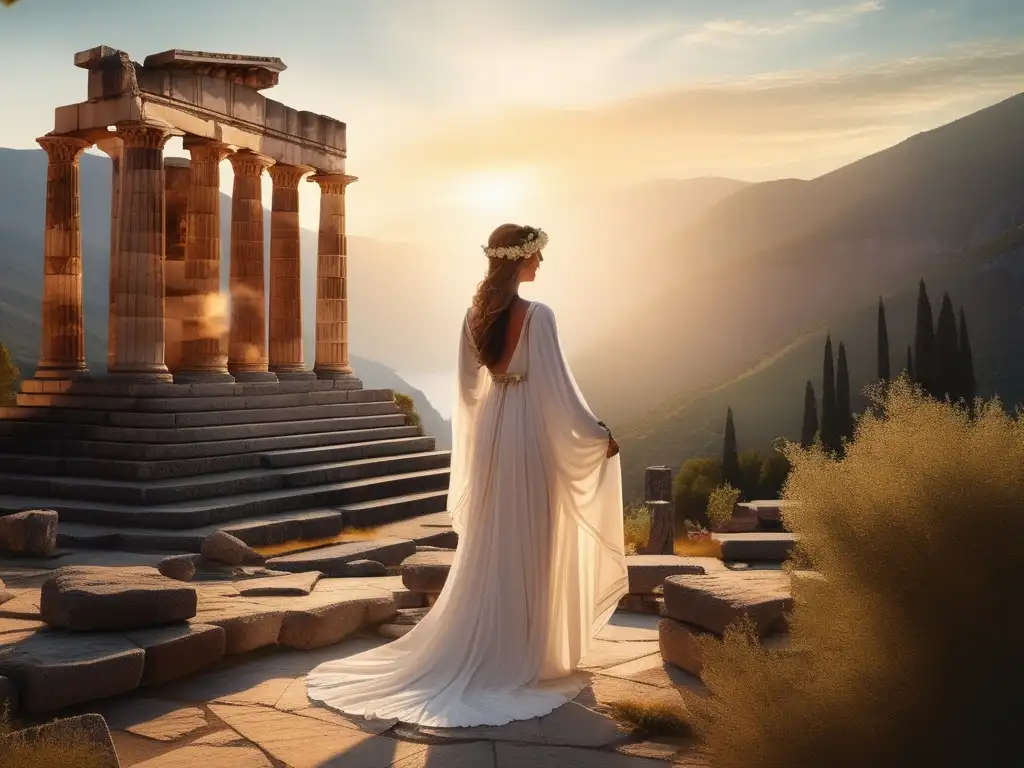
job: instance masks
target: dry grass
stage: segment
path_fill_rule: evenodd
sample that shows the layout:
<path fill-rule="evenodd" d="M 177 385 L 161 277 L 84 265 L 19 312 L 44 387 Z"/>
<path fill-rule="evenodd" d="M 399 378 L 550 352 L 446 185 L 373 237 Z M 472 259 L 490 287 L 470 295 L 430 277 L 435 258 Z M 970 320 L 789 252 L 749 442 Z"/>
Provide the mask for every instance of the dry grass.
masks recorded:
<path fill-rule="evenodd" d="M 961 409 L 929 400 L 901 379 L 875 401 L 886 416 L 865 415 L 842 461 L 815 450 L 786 449 L 793 466 L 783 497 L 802 502 L 784 511 L 786 526 L 800 537 L 804 557 L 824 578 L 802 584 L 790 622 L 792 655 L 763 649 L 747 625 L 731 628 L 723 641 L 707 644 L 702 678 L 711 691 L 696 721 L 715 768 L 819 768 L 997 765 L 1019 750 L 1017 733 L 1024 676 L 1017 625 L 1024 600 L 1024 421 L 1007 415 L 997 403 L 981 404 L 973 422 Z"/>
<path fill-rule="evenodd" d="M 670 736 L 691 736 L 695 734 L 694 726 L 688 718 L 685 710 L 681 711 L 677 705 L 671 705 L 661 702 L 649 702 L 635 699 L 610 702 L 605 705 L 609 716 L 621 726 L 628 728 L 635 734 L 645 737 Z"/>
<path fill-rule="evenodd" d="M 405 424 L 408 426 L 416 426 L 421 435 L 423 431 L 421 418 L 417 411 L 412 397 L 403 393 L 394 393 L 394 400 L 399 410 L 405 417 Z"/>
<path fill-rule="evenodd" d="M 674 553 L 679 556 L 686 557 L 709 557 L 721 559 L 722 555 L 720 543 L 711 538 L 709 533 L 687 535 L 682 537 L 677 537 L 674 544 Z"/>
<path fill-rule="evenodd" d="M 652 515 L 649 507 L 643 504 L 632 504 L 626 506 L 624 510 L 624 534 L 626 555 L 635 555 L 648 543 L 652 524 Z"/>
<path fill-rule="evenodd" d="M 731 519 L 735 505 L 740 495 L 740 490 L 733 487 L 727 482 L 712 491 L 709 497 L 707 507 L 707 517 L 710 525 L 720 527 Z"/>
<path fill-rule="evenodd" d="M 377 528 L 352 528 L 344 530 L 335 536 L 317 539 L 294 540 L 273 545 L 255 546 L 252 548 L 260 554 L 268 558 L 346 542 L 379 539 L 382 535 Z"/>
<path fill-rule="evenodd" d="M 79 728 L 67 728 L 61 731 L 59 739 L 52 736 L 27 740 L 16 734 L 12 735 L 13 728 L 6 705 L 0 712 L 0 739 L 4 739 L 1 765 L 5 768 L 90 768 L 94 766 L 109 765 L 109 758 L 104 748 L 91 740 L 87 731 Z"/>

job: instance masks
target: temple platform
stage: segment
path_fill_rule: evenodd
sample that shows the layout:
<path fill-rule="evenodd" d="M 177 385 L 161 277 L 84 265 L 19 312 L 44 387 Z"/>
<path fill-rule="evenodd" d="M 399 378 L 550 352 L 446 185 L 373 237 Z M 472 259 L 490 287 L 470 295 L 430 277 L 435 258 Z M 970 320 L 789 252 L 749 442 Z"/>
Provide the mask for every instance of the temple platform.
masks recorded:
<path fill-rule="evenodd" d="M 275 544 L 296 539 L 323 539 L 353 527 L 374 527 L 442 511 L 446 508 L 450 454 L 435 450 L 435 439 L 406 424 L 390 390 L 362 389 L 359 380 L 295 380 L 276 383 L 140 384 L 102 378 L 71 381 L 26 380 L 14 407 L 0 408 L 0 514 L 32 508 L 56 509 L 61 520 L 59 539 L 63 545 L 112 547 L 134 550 L 198 551 L 203 537 L 214 530 L 227 530 L 251 545 Z"/>

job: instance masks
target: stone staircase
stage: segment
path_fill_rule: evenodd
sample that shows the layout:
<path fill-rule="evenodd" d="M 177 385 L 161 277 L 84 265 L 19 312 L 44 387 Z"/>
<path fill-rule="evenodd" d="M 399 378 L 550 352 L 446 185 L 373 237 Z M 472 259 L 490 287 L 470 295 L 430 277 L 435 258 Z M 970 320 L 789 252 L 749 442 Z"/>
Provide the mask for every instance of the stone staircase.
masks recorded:
<path fill-rule="evenodd" d="M 215 529 L 227 530 L 252 546 L 330 537 L 349 527 L 371 527 L 445 510 L 450 453 L 436 450 L 434 439 L 407 425 L 389 390 L 360 389 L 357 382 L 307 379 L 272 383 L 198 384 L 128 384 L 106 378 L 71 382 L 26 380 L 14 407 L 0 408 L 0 513 L 33 508 L 54 508 L 60 515 L 59 541 L 66 546 L 97 546 L 136 550 L 198 551 L 202 538 Z"/>

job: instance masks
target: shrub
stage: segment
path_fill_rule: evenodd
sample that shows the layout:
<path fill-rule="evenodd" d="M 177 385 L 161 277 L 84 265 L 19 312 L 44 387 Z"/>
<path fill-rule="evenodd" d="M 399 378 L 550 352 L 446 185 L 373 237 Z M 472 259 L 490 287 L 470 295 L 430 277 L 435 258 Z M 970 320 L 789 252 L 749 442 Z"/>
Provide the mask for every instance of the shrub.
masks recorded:
<path fill-rule="evenodd" d="M 818 768 L 995 765 L 1016 752 L 1019 695 L 1024 679 L 1015 624 L 1024 601 L 1024 471 L 1024 419 L 1007 416 L 997 401 L 980 405 L 974 422 L 963 409 L 928 399 L 904 377 L 894 382 L 886 394 L 871 393 L 880 409 L 870 410 L 857 422 L 855 437 L 840 462 L 815 449 L 786 448 L 793 466 L 784 497 L 801 502 L 783 511 L 786 525 L 800 537 L 803 552 L 823 578 L 802 583 L 790 621 L 792 654 L 766 650 L 758 644 L 748 623 L 730 629 L 723 642 L 707 643 L 702 676 L 712 694 L 701 703 L 699 727 L 715 768 Z"/>
<path fill-rule="evenodd" d="M 399 410 L 405 417 L 405 424 L 408 426 L 415 426 L 421 435 L 423 431 L 421 418 L 417 411 L 412 397 L 403 393 L 395 393 L 394 398 L 396 404 Z"/>
<path fill-rule="evenodd" d="M 734 507 L 740 497 L 740 491 L 726 483 L 712 491 L 707 506 L 707 516 L 711 525 L 720 527 L 732 517 Z"/>
<path fill-rule="evenodd" d="M 13 729 L 6 706 L 0 712 L 0 738 L 2 742 L 4 768 L 57 768 L 63 766 L 78 768 L 88 768 L 109 764 L 109 758 L 103 747 L 92 740 L 87 732 L 80 728 L 70 728 L 63 731 L 58 740 L 52 736 L 40 738 L 24 739 Z"/>
<path fill-rule="evenodd" d="M 652 516 L 649 507 L 643 504 L 632 504 L 626 506 L 624 510 L 624 529 L 625 549 L 627 554 L 636 554 L 648 543 L 652 522 Z"/>
<path fill-rule="evenodd" d="M 16 393 L 20 375 L 20 371 L 14 363 L 9 351 L 0 342 L 0 406 L 14 405 L 16 401 Z"/>
<path fill-rule="evenodd" d="M 706 508 L 711 492 L 722 483 L 722 468 L 720 459 L 709 457 L 690 458 L 683 464 L 674 481 L 673 498 L 677 514 L 686 520 L 701 524 L 707 523 Z"/>
<path fill-rule="evenodd" d="M 691 736 L 695 733 L 693 726 L 685 711 L 680 711 L 679 706 L 673 706 L 663 702 L 630 699 L 607 703 L 606 708 L 609 716 L 622 726 L 630 729 L 635 734 L 642 737 L 654 737 L 666 735 L 679 736 Z"/>

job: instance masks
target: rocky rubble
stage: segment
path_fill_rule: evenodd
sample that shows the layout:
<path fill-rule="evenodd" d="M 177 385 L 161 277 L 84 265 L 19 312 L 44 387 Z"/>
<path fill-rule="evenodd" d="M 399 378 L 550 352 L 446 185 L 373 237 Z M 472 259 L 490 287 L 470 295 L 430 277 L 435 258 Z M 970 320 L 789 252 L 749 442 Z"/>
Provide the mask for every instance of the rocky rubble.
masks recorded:
<path fill-rule="evenodd" d="M 44 556 L 53 553 L 57 545 L 57 534 L 58 516 L 55 510 L 29 510 L 0 517 L 0 551 L 24 555 Z"/>

